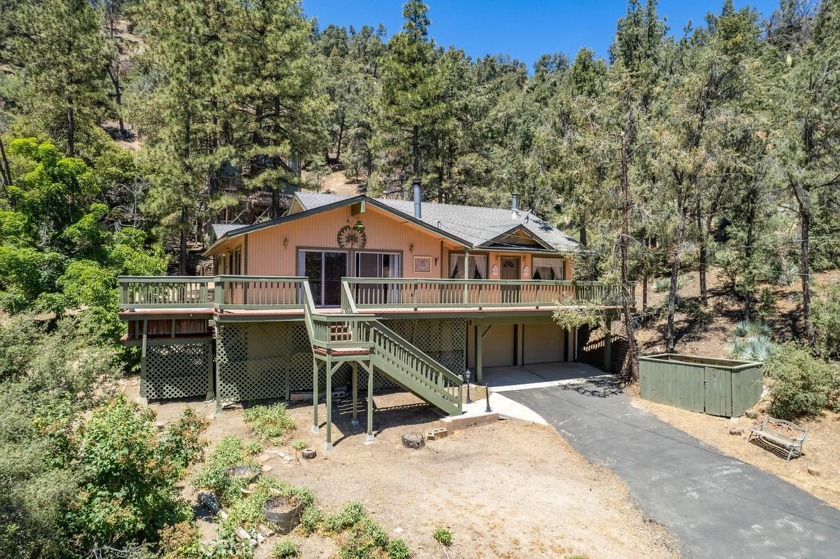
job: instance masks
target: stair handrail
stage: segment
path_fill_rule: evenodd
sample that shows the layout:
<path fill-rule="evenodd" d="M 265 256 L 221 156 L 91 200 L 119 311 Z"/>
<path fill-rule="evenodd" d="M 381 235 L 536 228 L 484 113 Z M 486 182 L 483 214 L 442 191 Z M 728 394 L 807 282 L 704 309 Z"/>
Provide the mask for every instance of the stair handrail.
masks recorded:
<path fill-rule="evenodd" d="M 346 313 L 358 313 L 358 310 L 356 306 L 355 300 L 350 289 L 348 281 L 344 277 L 341 281 L 342 289 L 342 311 Z"/>
<path fill-rule="evenodd" d="M 440 372 L 446 380 L 448 380 L 454 384 L 459 386 L 463 384 L 463 379 L 458 375 L 450 371 L 447 367 L 431 358 L 422 350 L 401 336 L 378 320 L 376 320 L 374 328 L 384 335 L 390 337 L 400 345 L 414 353 L 418 359 L 428 366 Z M 375 347 L 379 344 L 374 344 Z"/>

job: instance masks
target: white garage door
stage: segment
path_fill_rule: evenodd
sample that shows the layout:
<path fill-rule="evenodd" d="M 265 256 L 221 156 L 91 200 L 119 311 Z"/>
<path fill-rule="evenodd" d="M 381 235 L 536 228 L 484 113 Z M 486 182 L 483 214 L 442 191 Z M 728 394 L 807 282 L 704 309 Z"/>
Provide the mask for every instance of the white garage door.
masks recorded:
<path fill-rule="evenodd" d="M 563 341 L 564 343 L 563 330 L 554 324 L 526 324 L 524 327 L 524 354 L 523 359 L 525 364 L 539 363 L 560 361 L 564 361 Z"/>
<path fill-rule="evenodd" d="M 504 366 L 514 365 L 514 325 L 493 325 L 483 338 L 483 367 Z"/>

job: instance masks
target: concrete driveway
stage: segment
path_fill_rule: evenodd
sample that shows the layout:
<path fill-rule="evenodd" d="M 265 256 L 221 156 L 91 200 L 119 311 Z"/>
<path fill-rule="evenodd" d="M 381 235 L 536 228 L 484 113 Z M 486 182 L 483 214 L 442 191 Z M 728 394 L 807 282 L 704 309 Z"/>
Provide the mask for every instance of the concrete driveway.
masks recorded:
<path fill-rule="evenodd" d="M 667 528 L 677 538 L 682 556 L 696 558 L 840 558 L 840 511 L 777 477 L 728 456 L 643 411 L 636 409 L 613 377 L 585 364 L 549 364 L 533 372 L 534 366 L 495 375 L 491 369 L 487 380 L 501 395 L 527 407 L 543 418 L 589 460 L 612 470 L 622 479 L 647 515 Z M 576 378 L 569 377 L 575 370 L 582 373 Z M 523 382 L 530 374 L 534 383 Z"/>

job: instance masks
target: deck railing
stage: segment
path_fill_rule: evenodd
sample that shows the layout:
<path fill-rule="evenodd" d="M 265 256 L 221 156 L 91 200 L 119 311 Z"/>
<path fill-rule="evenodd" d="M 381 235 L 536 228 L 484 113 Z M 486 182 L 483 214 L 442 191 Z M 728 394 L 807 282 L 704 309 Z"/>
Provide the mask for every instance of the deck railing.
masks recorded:
<path fill-rule="evenodd" d="M 388 308 L 420 309 L 425 308 L 512 308 L 519 307 L 550 308 L 559 304 L 571 306 L 583 304 L 618 306 L 621 301 L 619 284 L 580 281 L 424 279 L 408 278 L 343 278 L 341 292 L 341 311 L 346 314 Z M 225 275 L 212 277 L 123 277 L 119 279 L 121 309 L 189 308 L 211 308 L 217 310 L 303 310 L 305 299 L 304 286 L 308 285 L 306 277 L 294 277 Z M 627 284 L 631 305 L 635 305 L 633 284 Z"/>
<path fill-rule="evenodd" d="M 344 278 L 343 308 L 350 309 L 350 301 L 359 309 L 394 308 L 435 308 L 458 307 L 487 308 L 502 307 L 552 307 L 558 304 L 565 305 L 594 304 L 612 306 L 620 305 L 621 298 L 619 285 L 596 282 L 525 280 L 472 280 L 450 279 L 380 278 Z M 628 288 L 632 305 L 634 291 L 632 283 Z"/>
<path fill-rule="evenodd" d="M 218 310 L 228 310 L 245 309 L 252 310 L 303 309 L 303 284 L 307 282 L 305 277 L 252 276 L 222 275 L 213 277 L 170 277 L 124 276 L 119 278 L 121 309 L 190 308 L 210 308 Z"/>

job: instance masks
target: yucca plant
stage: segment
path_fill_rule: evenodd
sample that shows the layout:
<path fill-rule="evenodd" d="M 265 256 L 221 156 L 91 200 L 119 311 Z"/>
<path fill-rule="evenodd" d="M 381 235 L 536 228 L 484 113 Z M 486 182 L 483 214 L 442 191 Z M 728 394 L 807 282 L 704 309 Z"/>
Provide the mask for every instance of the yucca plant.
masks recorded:
<path fill-rule="evenodd" d="M 735 338 L 746 338 L 750 334 L 752 327 L 752 323 L 748 320 L 742 320 L 735 324 L 734 328 L 732 333 Z"/>
<path fill-rule="evenodd" d="M 746 320 L 742 320 L 733 327 L 733 340 L 729 346 L 729 351 L 734 358 L 752 361 L 764 361 L 769 357 L 776 347 L 771 338 L 772 331 L 769 325 L 763 321 L 753 322 Z"/>

